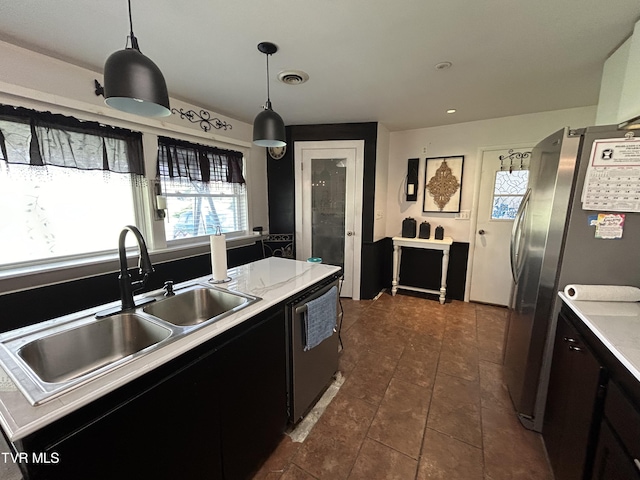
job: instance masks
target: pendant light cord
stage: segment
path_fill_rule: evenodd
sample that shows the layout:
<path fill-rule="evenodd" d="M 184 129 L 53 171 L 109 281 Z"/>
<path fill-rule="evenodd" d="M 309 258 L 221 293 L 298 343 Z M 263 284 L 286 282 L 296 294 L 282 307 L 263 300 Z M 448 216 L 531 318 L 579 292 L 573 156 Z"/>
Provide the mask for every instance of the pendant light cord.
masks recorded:
<path fill-rule="evenodd" d="M 266 64 L 267 84 L 267 108 L 271 108 L 270 96 L 270 92 L 269 71 L 269 55 L 267 52 L 266 57 Z"/>
<path fill-rule="evenodd" d="M 134 34 L 133 31 L 132 15 L 131 4 L 131 0 L 128 0 L 128 9 L 129 17 L 130 29 L 130 33 L 131 45 L 133 49 L 140 51 L 137 39 Z"/>

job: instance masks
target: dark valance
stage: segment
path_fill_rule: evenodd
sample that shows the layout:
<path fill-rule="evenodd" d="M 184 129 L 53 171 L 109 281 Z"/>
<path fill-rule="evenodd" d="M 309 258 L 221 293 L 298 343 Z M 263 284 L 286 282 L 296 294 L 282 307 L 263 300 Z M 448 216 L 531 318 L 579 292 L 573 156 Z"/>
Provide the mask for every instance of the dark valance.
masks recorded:
<path fill-rule="evenodd" d="M 0 141 L 1 159 L 8 163 L 36 166 L 44 166 L 48 165 L 88 170 L 102 170 L 120 173 L 129 173 L 144 175 L 144 164 L 141 133 L 105 125 L 95 122 L 79 120 L 73 117 L 0 104 Z"/>
<path fill-rule="evenodd" d="M 246 184 L 242 173 L 243 165 L 243 156 L 241 152 L 202 145 L 166 137 L 158 137 L 158 152 L 157 173 L 159 178 L 179 181 L 184 180 L 203 183 L 218 182 L 240 184 Z"/>

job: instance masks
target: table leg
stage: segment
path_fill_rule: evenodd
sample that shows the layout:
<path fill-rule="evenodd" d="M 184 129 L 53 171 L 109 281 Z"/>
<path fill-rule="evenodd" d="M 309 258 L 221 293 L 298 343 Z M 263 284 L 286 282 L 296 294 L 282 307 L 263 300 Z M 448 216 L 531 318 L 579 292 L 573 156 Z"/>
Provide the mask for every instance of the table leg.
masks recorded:
<path fill-rule="evenodd" d="M 393 259 L 393 270 L 392 287 L 391 292 L 392 296 L 395 296 L 398 289 L 399 279 L 400 260 L 401 254 L 401 247 L 394 244 Z"/>
<path fill-rule="evenodd" d="M 439 299 L 441 304 L 445 304 L 446 294 L 446 287 L 447 287 L 446 283 L 448 267 L 449 259 L 449 249 L 443 250 L 442 265 L 442 273 L 441 282 L 440 295 Z"/>

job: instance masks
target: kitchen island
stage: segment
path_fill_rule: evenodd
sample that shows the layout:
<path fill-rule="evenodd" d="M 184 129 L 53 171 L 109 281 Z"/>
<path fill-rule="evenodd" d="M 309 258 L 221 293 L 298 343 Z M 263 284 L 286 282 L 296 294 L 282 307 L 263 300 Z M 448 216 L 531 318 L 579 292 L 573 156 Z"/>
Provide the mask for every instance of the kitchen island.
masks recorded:
<path fill-rule="evenodd" d="M 119 367 L 64 394 L 36 406 L 32 405 L 4 373 L 0 395 L 0 420 L 4 434 L 17 452 L 39 455 L 40 464 L 20 467 L 34 470 L 33 478 L 57 478 L 55 471 L 74 471 L 69 462 L 85 461 L 84 469 L 101 460 L 125 479 L 160 471 L 165 479 L 171 472 L 189 476 L 187 472 L 198 472 L 201 464 L 212 470 L 203 473 L 210 478 L 241 478 L 243 474 L 233 473 L 235 468 L 251 470 L 250 456 L 245 458 L 244 465 L 225 464 L 222 456 L 242 455 L 233 445 L 246 445 L 248 453 L 253 443 L 260 447 L 261 424 L 266 424 L 270 432 L 283 430 L 287 420 L 286 403 L 286 359 L 284 305 L 289 298 L 339 273 L 338 267 L 277 258 L 268 258 L 228 270 L 232 281 L 217 287 L 260 297 L 260 301 Z M 82 457 L 71 458 L 70 445 L 83 450 Z M 138 466 L 130 463 L 124 471 L 112 466 L 138 459 Z M 42 465 L 55 453 L 55 465 Z M 128 458 L 120 458 L 120 451 L 133 450 Z M 149 464 L 150 457 L 161 463 L 156 466 Z M 108 478 L 110 469 L 105 469 L 104 478 Z M 98 311 L 118 303 L 93 309 Z M 177 294 L 182 284 L 175 285 Z M 209 277 L 197 279 L 206 282 Z"/>

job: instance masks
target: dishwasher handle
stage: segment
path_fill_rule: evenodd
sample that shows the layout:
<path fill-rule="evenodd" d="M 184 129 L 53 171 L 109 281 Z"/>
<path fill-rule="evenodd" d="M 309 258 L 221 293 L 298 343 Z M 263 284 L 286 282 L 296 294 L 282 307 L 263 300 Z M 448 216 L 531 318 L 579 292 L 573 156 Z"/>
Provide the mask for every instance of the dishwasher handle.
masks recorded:
<path fill-rule="evenodd" d="M 329 291 L 333 286 L 337 286 L 337 281 L 335 281 L 330 284 L 302 299 L 300 303 L 305 302 L 303 305 L 294 308 L 295 315 L 299 315 L 307 311 L 307 307 L 306 302 L 310 301 L 320 297 Z"/>

